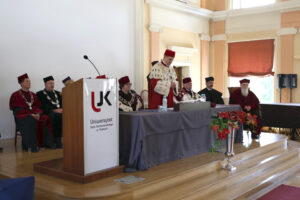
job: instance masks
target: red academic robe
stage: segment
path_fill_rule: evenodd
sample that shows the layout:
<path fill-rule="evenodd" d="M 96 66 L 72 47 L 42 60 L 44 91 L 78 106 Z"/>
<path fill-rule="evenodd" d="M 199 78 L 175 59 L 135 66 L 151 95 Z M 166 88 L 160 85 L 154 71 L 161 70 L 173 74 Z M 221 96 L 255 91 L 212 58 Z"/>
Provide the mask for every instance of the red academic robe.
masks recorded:
<path fill-rule="evenodd" d="M 34 100 L 33 103 L 32 108 L 30 111 L 29 107 L 24 99 L 21 95 L 20 92 L 22 92 L 25 96 L 25 92 L 23 92 L 20 90 L 18 90 L 11 95 L 10 100 L 10 110 L 14 110 L 16 108 L 21 108 L 16 112 L 13 114 L 20 119 L 22 119 L 27 116 L 33 114 L 40 114 L 40 115 L 44 112 L 40 109 L 41 105 L 41 104 L 36 94 L 32 92 L 29 92 L 29 94 L 32 94 Z"/>
<path fill-rule="evenodd" d="M 175 82 L 176 84 L 177 78 L 176 73 L 174 69 L 173 68 L 168 66 L 162 61 L 160 62 L 159 62 L 153 66 L 149 75 L 150 81 L 149 97 L 149 101 L 148 104 L 150 109 L 158 109 L 159 105 L 162 105 L 163 97 L 162 93 L 159 93 L 155 91 L 158 81 L 162 81 Z M 175 91 L 170 87 L 167 97 L 167 106 L 168 108 L 172 108 L 174 104 L 174 99 L 173 99 Z M 169 88 L 165 87 L 163 92 L 167 93 L 168 89 Z M 177 85 L 175 90 L 177 91 Z"/>
<path fill-rule="evenodd" d="M 149 98 L 149 108 L 152 109 L 158 109 L 158 106 L 161 105 L 162 105 L 163 97 L 163 95 L 159 94 L 154 91 L 154 89 L 157 83 L 160 79 L 151 79 L 150 85 Z M 173 106 L 174 104 L 173 99 L 174 93 L 172 88 L 170 88 L 170 91 L 167 97 L 167 104 L 168 108 L 174 107 Z"/>
<path fill-rule="evenodd" d="M 19 90 L 18 90 L 11 95 L 10 100 L 10 109 L 14 111 L 14 116 L 19 119 L 22 120 L 23 118 L 28 116 L 32 114 L 40 114 L 40 119 L 38 120 L 37 127 L 37 138 L 39 142 L 39 146 L 41 147 L 44 145 L 43 142 L 43 122 L 46 122 L 47 127 L 54 138 L 54 135 L 50 118 L 46 115 L 41 114 L 44 112 L 40 109 L 41 105 L 41 104 L 36 94 L 32 92 L 28 92 L 29 95 L 32 94 L 34 100 L 32 105 L 32 109 L 30 110 L 25 100 L 21 95 L 20 93 L 21 91 L 25 97 L 26 92 Z"/>
<path fill-rule="evenodd" d="M 261 130 L 260 124 L 259 121 L 259 104 L 260 104 L 259 100 L 255 94 L 249 90 L 249 93 L 247 97 L 244 97 L 241 92 L 241 89 L 237 89 L 231 94 L 229 104 L 239 104 L 243 110 L 243 111 L 251 113 L 257 115 L 258 119 L 257 122 L 258 122 L 257 126 L 257 130 L 256 134 L 260 134 Z M 250 106 L 251 107 L 251 111 L 247 111 L 243 108 L 246 106 Z"/>

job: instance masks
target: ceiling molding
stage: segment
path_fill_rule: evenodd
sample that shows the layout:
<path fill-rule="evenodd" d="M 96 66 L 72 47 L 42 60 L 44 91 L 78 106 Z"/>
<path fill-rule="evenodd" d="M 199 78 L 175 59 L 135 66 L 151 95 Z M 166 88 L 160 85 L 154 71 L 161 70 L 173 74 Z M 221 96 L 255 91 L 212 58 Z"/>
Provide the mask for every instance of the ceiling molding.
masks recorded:
<path fill-rule="evenodd" d="M 212 40 L 213 41 L 226 41 L 227 40 L 227 36 L 224 34 L 220 34 L 216 35 L 213 35 Z"/>
<path fill-rule="evenodd" d="M 180 30 L 201 34 L 209 34 L 209 21 L 211 20 L 215 21 L 226 20 L 234 20 L 241 16 L 247 17 L 255 15 L 270 15 L 274 14 L 280 16 L 280 13 L 289 12 L 293 11 L 298 10 L 300 11 L 300 0 L 292 0 L 281 2 L 276 3 L 264 6 L 249 8 L 232 10 L 218 11 L 214 12 L 210 10 L 201 8 L 173 0 L 146 0 L 146 2 L 150 8 L 150 25 L 149 30 L 153 32 L 162 32 L 164 27 Z M 277 29 L 281 26 L 275 27 L 278 25 L 269 19 L 271 28 Z M 269 27 L 258 26 L 259 30 L 263 30 Z M 203 36 L 202 40 L 208 40 L 208 37 Z"/>
<path fill-rule="evenodd" d="M 210 35 L 206 34 L 201 34 L 200 39 L 203 41 L 211 41 L 211 39 Z"/>
<path fill-rule="evenodd" d="M 277 31 L 277 35 L 280 35 L 278 36 L 283 35 L 295 35 L 297 33 L 297 29 L 295 28 L 282 28 Z"/>
<path fill-rule="evenodd" d="M 201 17 L 212 19 L 215 21 L 224 20 L 231 17 L 243 16 L 247 15 L 260 14 L 274 12 L 289 12 L 297 10 L 300 10 L 300 1 L 298 0 L 291 0 L 282 2 L 278 2 L 273 4 L 263 6 L 248 8 L 230 10 L 220 11 L 215 11 L 215 12 L 207 9 L 201 8 L 180 2 L 172 0 L 146 0 L 146 1 L 150 6 L 154 6 L 170 10 L 174 10 L 188 14 L 192 14 Z"/>
<path fill-rule="evenodd" d="M 213 21 L 216 21 L 225 20 L 228 18 L 242 16 L 257 14 L 262 14 L 274 12 L 289 12 L 297 10 L 300 10 L 300 1 L 298 0 L 290 0 L 288 1 L 280 2 L 268 5 L 256 7 L 239 9 L 233 10 L 219 11 L 213 12 L 213 16 L 212 17 Z"/>
<path fill-rule="evenodd" d="M 146 0 L 149 6 L 150 26 L 150 31 L 161 32 L 160 28 L 156 28 L 159 26 L 166 28 L 171 28 L 185 31 L 195 33 L 209 33 L 209 23 L 212 11 L 207 10 L 198 8 L 195 6 L 187 5 L 181 2 L 173 0 Z"/>
<path fill-rule="evenodd" d="M 169 9 L 185 13 L 190 14 L 192 14 L 201 17 L 207 18 L 211 18 L 213 13 L 213 11 L 207 9 L 201 8 L 180 2 L 172 0 L 146 0 L 146 4 L 147 2 L 150 6 L 161 7 L 159 8 Z"/>
<path fill-rule="evenodd" d="M 159 33 L 163 32 L 163 26 L 159 25 L 158 25 L 153 24 L 149 26 L 149 30 L 152 32 L 159 32 Z"/>

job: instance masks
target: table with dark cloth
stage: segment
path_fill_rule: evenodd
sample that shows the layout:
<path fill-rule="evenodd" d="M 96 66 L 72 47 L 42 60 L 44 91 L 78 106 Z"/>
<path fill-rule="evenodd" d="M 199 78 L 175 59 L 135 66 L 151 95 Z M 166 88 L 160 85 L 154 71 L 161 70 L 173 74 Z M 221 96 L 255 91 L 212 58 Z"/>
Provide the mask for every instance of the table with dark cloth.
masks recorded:
<path fill-rule="evenodd" d="M 291 128 L 292 130 L 292 139 L 295 139 L 295 135 L 296 129 L 300 128 L 300 122 L 299 124 L 300 114 L 300 103 L 265 103 L 260 105 L 261 114 L 262 120 L 262 126 L 276 127 L 283 128 Z"/>
<path fill-rule="evenodd" d="M 126 166 L 124 171 L 144 170 L 153 166 L 167 162 L 176 160 L 195 155 L 210 151 L 210 150 L 216 139 L 216 135 L 212 133 L 209 127 L 212 115 L 220 112 L 241 110 L 239 105 L 217 105 L 217 107 L 209 109 L 193 111 L 177 111 L 159 112 L 156 110 L 146 110 L 135 112 L 120 112 L 119 117 L 120 152 L 120 163 Z"/>
<path fill-rule="evenodd" d="M 300 114 L 300 103 L 265 103 L 260 105 L 261 109 L 262 121 L 262 125 L 265 126 L 275 127 L 288 128 L 300 128 L 300 122 L 299 124 Z"/>

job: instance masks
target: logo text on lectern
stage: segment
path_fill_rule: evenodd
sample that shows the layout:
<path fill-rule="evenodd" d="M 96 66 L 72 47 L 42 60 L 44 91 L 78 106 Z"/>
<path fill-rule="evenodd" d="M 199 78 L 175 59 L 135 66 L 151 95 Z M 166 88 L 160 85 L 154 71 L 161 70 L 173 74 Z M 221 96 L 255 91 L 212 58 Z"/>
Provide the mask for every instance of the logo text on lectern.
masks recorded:
<path fill-rule="evenodd" d="M 95 111 L 93 112 L 100 112 L 101 110 L 102 109 L 97 107 L 101 107 L 103 105 L 104 101 L 110 106 L 111 106 L 111 102 L 109 101 L 108 97 L 110 93 L 110 91 L 108 91 L 104 94 L 106 95 L 103 95 L 103 91 L 101 91 L 99 92 L 100 98 L 99 103 L 98 101 L 97 106 L 96 108 L 95 101 L 95 93 L 93 90 L 91 93 L 91 102 L 92 106 L 91 104 L 93 110 Z"/>

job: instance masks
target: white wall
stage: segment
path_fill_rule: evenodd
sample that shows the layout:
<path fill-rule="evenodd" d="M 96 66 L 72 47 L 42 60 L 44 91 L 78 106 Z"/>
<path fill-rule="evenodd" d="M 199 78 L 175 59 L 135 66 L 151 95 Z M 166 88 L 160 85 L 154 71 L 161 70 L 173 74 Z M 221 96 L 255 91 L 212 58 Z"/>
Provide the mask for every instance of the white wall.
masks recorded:
<path fill-rule="evenodd" d="M 17 76 L 27 72 L 32 80 L 32 91 L 43 89 L 43 83 L 42 78 L 52 74 L 56 81 L 56 89 L 61 90 L 62 86 L 61 80 L 69 75 L 76 80 L 83 77 L 96 77 L 96 72 L 88 62 L 81 57 L 86 53 L 90 58 L 98 67 L 101 74 L 105 74 L 113 78 L 118 78 L 124 75 L 129 75 L 134 83 L 134 76 L 135 54 L 134 50 L 135 44 L 135 0 L 23 0 L 0 0 L 0 7 L 0 108 L 0 131 L 2 138 L 9 138 L 14 136 L 14 123 L 11 111 L 9 109 L 9 100 L 10 94 L 19 88 L 17 81 Z"/>
<path fill-rule="evenodd" d="M 152 6 L 150 10 L 151 10 L 150 17 L 150 24 L 163 27 L 167 27 L 194 33 L 204 33 L 208 34 L 209 32 L 209 18 L 201 17 L 193 15 L 189 13 L 185 13 L 172 10 L 168 10 L 164 8 L 156 7 Z"/>
<path fill-rule="evenodd" d="M 240 16 L 228 18 L 226 21 L 226 34 L 238 33 L 253 32 L 263 31 L 270 30 L 276 30 L 280 28 L 280 13 L 278 12 L 270 12 L 272 13 L 267 13 L 251 15 Z"/>

